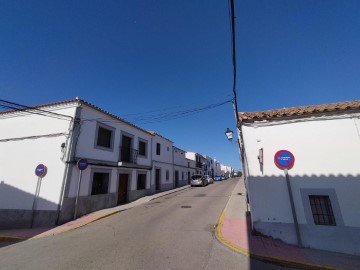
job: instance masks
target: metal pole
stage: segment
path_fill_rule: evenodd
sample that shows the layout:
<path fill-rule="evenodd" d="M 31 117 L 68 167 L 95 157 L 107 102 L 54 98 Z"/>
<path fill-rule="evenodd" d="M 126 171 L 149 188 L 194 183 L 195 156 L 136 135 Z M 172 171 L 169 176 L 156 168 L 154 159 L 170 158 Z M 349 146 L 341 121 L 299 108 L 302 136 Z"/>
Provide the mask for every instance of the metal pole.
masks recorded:
<path fill-rule="evenodd" d="M 74 219 L 78 218 L 77 217 L 77 210 L 78 200 L 80 189 L 81 180 L 82 176 L 82 170 L 80 170 L 79 179 L 78 181 L 77 192 L 75 203 Z"/>
<path fill-rule="evenodd" d="M 291 207 L 292 211 L 293 220 L 294 220 L 296 234 L 297 238 L 298 246 L 301 247 L 302 247 L 302 242 L 300 233 L 299 226 L 296 213 L 293 199 L 292 192 L 288 171 L 285 169 L 284 171 L 286 179 L 287 187 L 290 200 Z"/>
<path fill-rule="evenodd" d="M 34 227 L 33 226 L 34 216 L 34 212 L 37 198 L 39 194 L 41 182 L 41 177 L 38 177 L 37 185 L 36 188 L 33 202 L 32 209 L 32 213 L 31 217 L 30 228 Z"/>

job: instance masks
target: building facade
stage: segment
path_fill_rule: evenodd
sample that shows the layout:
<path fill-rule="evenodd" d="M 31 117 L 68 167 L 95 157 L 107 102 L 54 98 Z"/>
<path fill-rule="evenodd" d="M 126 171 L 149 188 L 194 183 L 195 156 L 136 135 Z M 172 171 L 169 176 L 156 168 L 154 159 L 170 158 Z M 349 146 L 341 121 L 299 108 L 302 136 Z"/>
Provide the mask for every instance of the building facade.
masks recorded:
<path fill-rule="evenodd" d="M 154 132 L 147 131 L 79 98 L 73 100 L 58 102 L 19 110 L 0 112 L 0 229 L 51 226 L 64 223 L 91 212 L 130 202 L 152 194 L 188 184 L 190 177 L 197 171 L 204 174 L 202 165 L 205 161 L 201 154 L 194 154 L 192 159 L 187 158 L 187 152 L 174 146 L 172 141 Z M 87 168 L 79 169 L 78 162 L 86 160 Z"/>
<path fill-rule="evenodd" d="M 242 149 L 243 167 L 251 214 L 252 228 L 261 233 L 291 244 L 296 244 L 301 246 L 360 255 L 360 222 L 359 207 L 360 199 L 359 195 L 360 185 L 360 101 L 354 101 L 314 106 L 308 106 L 250 113 L 239 113 L 239 121 L 238 125 Z M 290 167 L 286 171 L 279 165 L 279 161 L 287 163 Z M 290 161 L 294 161 L 293 167 Z M 292 156 L 285 151 L 291 152 Z"/>

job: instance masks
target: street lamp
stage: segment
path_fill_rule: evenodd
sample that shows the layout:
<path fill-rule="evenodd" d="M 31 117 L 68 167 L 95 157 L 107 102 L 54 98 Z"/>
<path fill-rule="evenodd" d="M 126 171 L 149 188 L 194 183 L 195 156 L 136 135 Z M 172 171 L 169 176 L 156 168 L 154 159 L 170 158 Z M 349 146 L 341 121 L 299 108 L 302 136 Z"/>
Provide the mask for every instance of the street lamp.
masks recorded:
<path fill-rule="evenodd" d="M 226 138 L 227 136 L 228 141 L 234 144 L 238 144 L 238 141 L 233 141 L 233 131 L 228 128 L 227 129 L 225 132 Z"/>

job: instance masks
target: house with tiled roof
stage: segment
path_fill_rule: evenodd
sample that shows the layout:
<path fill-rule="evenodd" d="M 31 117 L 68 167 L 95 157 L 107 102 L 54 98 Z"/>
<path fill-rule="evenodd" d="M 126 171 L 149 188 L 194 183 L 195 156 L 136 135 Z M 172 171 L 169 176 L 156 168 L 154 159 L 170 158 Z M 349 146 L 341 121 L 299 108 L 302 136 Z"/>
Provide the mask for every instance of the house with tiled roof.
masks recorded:
<path fill-rule="evenodd" d="M 37 226 L 50 226 L 66 222 L 87 213 L 132 201 L 152 193 L 151 170 L 152 170 L 151 145 L 153 134 L 91 104 L 83 100 L 77 99 L 48 104 L 0 113 L 0 228 L 11 228 Z M 88 164 L 87 168 L 80 172 L 77 162 L 84 158 Z M 40 173 L 35 168 L 45 169 L 46 174 Z"/>
<path fill-rule="evenodd" d="M 329 104 L 297 107 L 255 112 L 239 112 L 238 117 L 238 129 L 248 202 L 251 215 L 251 223 L 253 231 L 299 246 L 360 255 L 360 214 L 359 210 L 360 200 L 360 100 Z"/>
<path fill-rule="evenodd" d="M 154 131 L 149 131 L 153 136 L 151 141 L 152 149 L 152 179 L 154 179 L 152 189 L 155 193 L 172 189 L 175 187 L 174 173 L 173 156 L 173 152 L 172 150 L 173 146 L 173 142 L 169 139 L 159 134 Z"/>

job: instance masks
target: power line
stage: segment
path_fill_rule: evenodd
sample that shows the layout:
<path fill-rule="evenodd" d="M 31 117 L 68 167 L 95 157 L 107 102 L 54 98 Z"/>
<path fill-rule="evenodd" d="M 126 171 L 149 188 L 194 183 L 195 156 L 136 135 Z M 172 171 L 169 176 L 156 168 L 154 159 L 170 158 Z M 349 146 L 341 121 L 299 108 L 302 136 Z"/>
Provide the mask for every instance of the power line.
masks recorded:
<path fill-rule="evenodd" d="M 237 80 L 236 82 L 237 77 L 236 60 L 236 48 L 235 29 L 235 15 L 234 4 L 234 0 L 229 0 L 229 9 L 230 19 L 231 39 L 232 54 L 233 74 L 233 91 L 234 99 L 233 103 L 235 112 L 236 124 L 237 125 L 239 119 L 238 118 L 238 112 L 237 97 L 236 86 Z"/>
<path fill-rule="evenodd" d="M 212 109 L 222 106 L 233 101 L 233 99 L 228 100 L 224 101 L 218 103 L 206 105 L 201 107 L 197 107 L 185 110 L 175 111 L 166 113 L 152 114 L 146 114 L 131 118 L 123 118 L 124 121 L 131 123 L 136 123 L 137 125 L 142 124 L 146 124 L 155 123 L 173 120 L 186 117 Z M 118 122 L 119 120 L 112 119 L 106 118 L 96 118 L 90 119 L 84 118 L 80 121 L 100 121 L 105 123 Z"/>
<path fill-rule="evenodd" d="M 13 102 L 5 100 L 0 99 L 0 107 L 11 110 L 25 112 L 25 113 L 41 115 L 43 116 L 50 117 L 62 120 L 68 120 L 68 121 L 72 120 L 72 117 L 67 115 L 56 113 L 49 111 L 41 109 L 35 107 L 31 107 Z"/>

